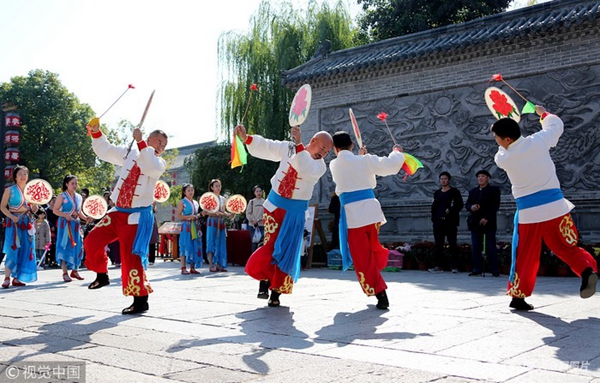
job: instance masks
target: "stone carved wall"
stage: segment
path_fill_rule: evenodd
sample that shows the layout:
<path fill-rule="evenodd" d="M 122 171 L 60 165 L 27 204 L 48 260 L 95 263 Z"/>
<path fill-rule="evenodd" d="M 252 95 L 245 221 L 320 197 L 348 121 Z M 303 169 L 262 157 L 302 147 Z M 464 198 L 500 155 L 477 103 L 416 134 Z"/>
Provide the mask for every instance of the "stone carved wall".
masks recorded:
<path fill-rule="evenodd" d="M 488 127 L 495 121 L 486 105 L 482 94 L 488 86 L 497 86 L 509 94 L 520 108 L 525 102 L 502 83 L 483 84 L 350 104 L 360 127 L 364 144 L 372 154 L 387 155 L 393 147 L 393 142 L 384 123 L 376 117 L 381 110 L 388 113 L 388 124 L 397 142 L 409 153 L 420 159 L 425 167 L 404 181 L 403 172 L 398 176 L 380 178 L 375 192 L 392 224 L 382 227 L 382 235 L 422 237 L 430 232 L 428 211 L 434 189 L 438 189 L 438 174 L 448 170 L 452 175 L 452 185 L 460 190 L 465 200 L 469 190 L 476 186 L 475 172 L 480 169 L 487 169 L 493 175 L 492 183 L 500 187 L 503 195 L 499 232 L 500 236 L 510 233 L 511 217 L 514 206 L 510 191 L 510 183 L 504 171 L 496 167 L 493 157 L 498 148 Z M 550 111 L 560 116 L 565 123 L 565 131 L 558 144 L 551 152 L 564 193 L 577 205 L 578 201 L 600 200 L 600 65 L 592 65 L 552 71 L 509 81 L 521 94 L 534 103 L 543 105 Z M 319 128 L 333 133 L 344 129 L 352 134 L 347 104 L 319 109 Z M 600 239 L 600 225 L 589 223 L 591 211 L 580 208 L 582 226 L 579 231 L 592 234 L 591 238 Z M 523 115 L 521 125 L 524 136 L 532 134 L 541 128 L 537 115 Z M 321 191 L 318 197 L 321 206 L 326 205 L 334 189 L 329 171 L 321 182 Z M 464 224 L 461 229 L 464 235 L 468 233 Z"/>

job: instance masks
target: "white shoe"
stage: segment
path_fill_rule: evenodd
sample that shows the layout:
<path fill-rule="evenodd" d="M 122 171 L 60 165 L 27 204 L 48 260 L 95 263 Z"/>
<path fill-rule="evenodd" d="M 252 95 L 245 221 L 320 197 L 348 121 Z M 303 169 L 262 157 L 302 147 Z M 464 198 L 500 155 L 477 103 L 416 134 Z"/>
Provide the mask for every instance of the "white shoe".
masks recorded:
<path fill-rule="evenodd" d="M 452 272 L 453 274 L 457 274 L 458 273 L 458 269 L 454 268 L 453 267 Z"/>
<path fill-rule="evenodd" d="M 428 269 L 428 272 L 433 273 L 441 273 L 444 271 L 439 267 L 436 267 Z"/>

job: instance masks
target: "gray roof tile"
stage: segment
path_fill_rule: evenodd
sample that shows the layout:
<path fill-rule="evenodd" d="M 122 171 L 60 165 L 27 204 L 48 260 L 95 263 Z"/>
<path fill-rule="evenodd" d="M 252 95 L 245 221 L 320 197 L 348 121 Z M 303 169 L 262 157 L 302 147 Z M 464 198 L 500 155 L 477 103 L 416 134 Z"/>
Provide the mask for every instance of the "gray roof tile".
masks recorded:
<path fill-rule="evenodd" d="M 420 58 L 453 50 L 476 46 L 488 43 L 516 39 L 539 33 L 563 29 L 598 19 L 600 15 L 600 1 L 556 0 L 533 6 L 482 18 L 465 23 L 447 26 L 390 39 L 362 46 L 330 53 L 325 57 L 317 57 L 291 70 L 282 72 L 282 81 L 284 85 L 298 84 L 375 67 L 382 67 L 410 59 Z"/>

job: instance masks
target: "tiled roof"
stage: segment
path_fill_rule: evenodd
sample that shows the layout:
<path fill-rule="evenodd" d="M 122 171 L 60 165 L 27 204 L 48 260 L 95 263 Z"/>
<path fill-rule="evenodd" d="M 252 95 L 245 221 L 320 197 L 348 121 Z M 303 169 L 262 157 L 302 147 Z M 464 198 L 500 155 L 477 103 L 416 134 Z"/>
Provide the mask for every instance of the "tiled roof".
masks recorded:
<path fill-rule="evenodd" d="M 452 25 L 385 40 L 362 46 L 330 53 L 324 57 L 314 58 L 302 65 L 282 73 L 282 80 L 284 85 L 309 82 L 333 76 L 341 75 L 374 67 L 383 67 L 390 64 L 437 54 L 453 50 L 466 48 L 499 41 L 507 41 L 540 33 L 564 29 L 589 21 L 593 21 L 600 17 L 600 1 L 555 0 L 537 5 L 478 19 L 465 23 Z"/>

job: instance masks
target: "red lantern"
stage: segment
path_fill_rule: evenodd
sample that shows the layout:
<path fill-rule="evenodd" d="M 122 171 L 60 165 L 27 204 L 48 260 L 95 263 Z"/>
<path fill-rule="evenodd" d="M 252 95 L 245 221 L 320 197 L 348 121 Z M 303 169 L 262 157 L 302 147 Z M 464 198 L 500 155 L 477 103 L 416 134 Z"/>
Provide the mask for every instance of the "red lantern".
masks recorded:
<path fill-rule="evenodd" d="M 18 131 L 14 130 L 8 130 L 5 134 L 5 139 L 4 143 L 7 145 L 19 145 L 20 143 L 20 134 Z"/>
<path fill-rule="evenodd" d="M 8 127 L 15 127 L 17 128 L 21 126 L 21 119 L 19 115 L 15 113 L 7 113 L 5 116 L 5 126 Z"/>
<path fill-rule="evenodd" d="M 7 180 L 11 179 L 12 175 L 13 167 L 14 169 L 15 165 L 9 165 L 5 167 L 4 172 L 4 176 L 5 180 Z"/>
<path fill-rule="evenodd" d="M 20 153 L 18 149 L 16 148 L 10 148 L 6 149 L 4 157 L 6 162 L 13 162 L 18 163 L 20 159 Z"/>

